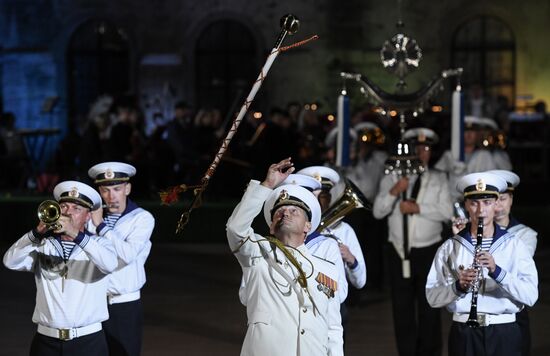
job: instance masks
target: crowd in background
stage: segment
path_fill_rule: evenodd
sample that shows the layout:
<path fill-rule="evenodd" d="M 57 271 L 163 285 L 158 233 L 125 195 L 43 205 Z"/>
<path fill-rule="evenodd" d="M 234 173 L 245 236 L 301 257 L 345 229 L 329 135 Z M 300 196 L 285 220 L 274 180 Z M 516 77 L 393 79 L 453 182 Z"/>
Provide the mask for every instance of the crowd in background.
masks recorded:
<path fill-rule="evenodd" d="M 88 168 L 101 161 L 122 161 L 134 165 L 140 173 L 134 183 L 136 195 L 143 197 L 151 197 L 161 190 L 180 184 L 197 184 L 212 161 L 231 124 L 220 110 L 213 108 L 192 108 L 183 101 L 176 104 L 173 117 L 167 118 L 157 112 L 146 117 L 138 102 L 130 97 L 115 98 L 103 95 L 92 105 L 84 125 L 78 128 L 71 124 L 42 173 L 37 177 L 22 139 L 17 133 L 14 115 L 3 113 L 0 123 L 0 163 L 5 173 L 0 181 L 0 190 L 27 189 L 31 180 L 36 178 L 39 191 L 47 191 L 58 181 L 73 179 L 86 181 Z M 323 114 L 317 107 L 291 102 L 284 108 L 275 107 L 266 113 L 250 111 L 245 116 L 209 187 L 209 195 L 235 197 L 250 178 L 261 179 L 269 164 L 291 156 L 298 167 L 333 163 L 335 158 L 334 136 L 327 141 L 328 133 L 336 127 L 336 120 L 333 115 Z M 371 105 L 354 111 L 351 118 L 351 128 L 363 122 L 374 122 L 385 134 L 385 142 L 376 148 L 390 153 L 400 135 L 398 118 L 382 115 Z M 433 160 L 437 160 L 443 151 L 449 147 L 450 120 L 448 115 L 427 110 L 421 117 L 408 119 L 408 127 L 425 126 L 433 128 L 442 138 L 440 145 L 435 149 Z M 509 130 L 508 114 L 511 110 L 507 101 L 501 98 L 493 100 L 491 105 L 476 98 L 474 89 L 469 104 L 471 114 L 484 115 L 489 109 L 500 130 Z M 356 165 L 370 153 L 360 149 L 360 138 L 351 151 L 352 165 Z M 545 103 L 539 103 L 536 109 L 545 113 Z"/>

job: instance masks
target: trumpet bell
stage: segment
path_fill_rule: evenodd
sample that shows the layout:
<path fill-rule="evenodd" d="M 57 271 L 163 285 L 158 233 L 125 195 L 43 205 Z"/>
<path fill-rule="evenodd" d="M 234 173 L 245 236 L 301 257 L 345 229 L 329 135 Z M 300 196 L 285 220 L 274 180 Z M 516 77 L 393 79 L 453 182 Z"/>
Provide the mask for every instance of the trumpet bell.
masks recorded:
<path fill-rule="evenodd" d="M 61 215 L 61 209 L 57 201 L 51 200 L 44 200 L 39 206 L 37 210 L 37 214 L 40 221 L 49 226 L 54 226 L 57 222 Z"/>
<path fill-rule="evenodd" d="M 343 195 L 322 214 L 321 221 L 316 231 L 316 232 L 321 233 L 324 229 L 329 228 L 339 222 L 344 217 L 356 209 L 363 208 L 368 210 L 372 210 L 372 205 L 366 198 L 356 185 L 349 179 L 345 178 L 345 187 Z"/>

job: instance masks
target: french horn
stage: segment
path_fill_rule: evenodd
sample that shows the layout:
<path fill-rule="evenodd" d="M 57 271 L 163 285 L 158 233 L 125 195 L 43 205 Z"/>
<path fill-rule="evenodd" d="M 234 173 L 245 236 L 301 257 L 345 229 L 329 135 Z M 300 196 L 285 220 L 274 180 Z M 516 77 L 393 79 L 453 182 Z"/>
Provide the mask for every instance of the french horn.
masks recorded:
<path fill-rule="evenodd" d="M 340 198 L 335 202 L 322 214 L 320 223 L 316 231 L 316 232 L 320 233 L 325 229 L 329 228 L 339 222 L 343 218 L 354 210 L 359 208 L 372 209 L 372 204 L 370 203 L 359 189 L 351 180 L 345 178 L 345 187 L 344 192 Z"/>

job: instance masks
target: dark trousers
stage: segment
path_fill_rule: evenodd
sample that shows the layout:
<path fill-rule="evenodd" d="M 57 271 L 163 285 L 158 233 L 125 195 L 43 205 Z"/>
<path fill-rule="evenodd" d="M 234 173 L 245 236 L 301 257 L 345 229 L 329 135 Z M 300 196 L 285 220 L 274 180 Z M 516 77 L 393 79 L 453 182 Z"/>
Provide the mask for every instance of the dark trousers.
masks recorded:
<path fill-rule="evenodd" d="M 107 340 L 110 356 L 136 356 L 140 355 L 142 342 L 142 334 L 143 316 L 141 300 L 135 301 L 108 305 L 109 317 L 107 321 L 103 322 L 103 326 Z"/>
<path fill-rule="evenodd" d="M 520 329 L 517 323 L 511 323 L 490 325 L 485 327 L 473 328 L 469 327 L 464 323 L 452 322 L 449 338 L 449 356 L 521 356 L 521 334 Z"/>
<path fill-rule="evenodd" d="M 104 332 L 102 330 L 97 332 L 70 340 L 65 341 L 36 333 L 32 341 L 29 355 L 32 356 L 108 356 L 108 350 Z"/>
<path fill-rule="evenodd" d="M 522 356 L 530 356 L 531 352 L 531 337 L 529 321 L 529 317 L 527 307 L 524 307 L 520 312 L 516 314 L 516 321 L 519 326 L 521 334 L 522 342 Z"/>
<path fill-rule="evenodd" d="M 389 264 L 394 328 L 399 356 L 441 356 L 442 348 L 440 309 L 430 307 L 426 299 L 425 290 L 427 276 L 439 244 L 434 245 L 423 248 L 412 248 L 410 254 L 411 277 L 406 279 L 402 276 L 402 260 L 391 243 L 389 249 Z"/>

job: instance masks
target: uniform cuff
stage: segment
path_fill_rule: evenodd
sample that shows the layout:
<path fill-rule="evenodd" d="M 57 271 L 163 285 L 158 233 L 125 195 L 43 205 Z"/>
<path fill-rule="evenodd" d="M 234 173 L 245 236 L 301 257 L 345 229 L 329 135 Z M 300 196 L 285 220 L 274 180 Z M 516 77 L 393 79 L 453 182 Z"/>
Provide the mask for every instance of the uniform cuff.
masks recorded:
<path fill-rule="evenodd" d="M 99 236 L 104 236 L 105 234 L 109 229 L 109 228 L 105 222 L 103 222 L 99 224 L 96 229 L 96 234 Z"/>
<path fill-rule="evenodd" d="M 489 275 L 492 278 L 498 283 L 502 282 L 506 275 L 506 272 L 500 268 L 497 264 L 494 272 L 490 272 Z"/>
<path fill-rule="evenodd" d="M 358 264 L 358 260 L 356 258 L 353 264 L 347 264 L 348 267 L 352 270 L 356 268 L 357 268 Z"/>
<path fill-rule="evenodd" d="M 75 237 L 74 242 L 80 246 L 82 248 L 84 248 L 89 241 L 90 237 L 83 232 L 79 232 L 77 236 Z"/>
<path fill-rule="evenodd" d="M 47 236 L 47 234 L 43 234 L 37 231 L 39 230 L 36 229 L 32 229 L 30 235 L 29 233 L 29 238 L 31 241 L 32 242 L 36 244 L 40 243 L 41 240 Z"/>

